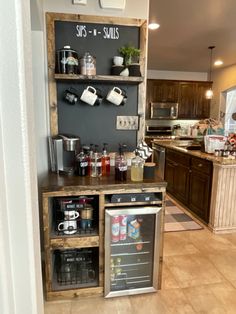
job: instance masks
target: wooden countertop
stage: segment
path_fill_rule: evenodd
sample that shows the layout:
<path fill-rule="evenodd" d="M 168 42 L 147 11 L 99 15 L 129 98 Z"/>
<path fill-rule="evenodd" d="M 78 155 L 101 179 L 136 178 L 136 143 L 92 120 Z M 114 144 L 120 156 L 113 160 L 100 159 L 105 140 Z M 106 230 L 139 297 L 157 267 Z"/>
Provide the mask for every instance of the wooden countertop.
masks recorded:
<path fill-rule="evenodd" d="M 173 149 L 180 152 L 188 154 L 192 156 L 208 160 L 213 162 L 214 163 L 222 165 L 232 165 L 236 166 L 236 159 L 235 157 L 232 159 L 225 157 L 217 157 L 212 154 L 205 153 L 200 151 L 201 150 L 189 150 L 184 147 L 177 146 L 177 144 L 173 141 L 169 140 L 169 141 L 160 140 L 162 141 L 155 140 L 155 143 L 166 148 Z"/>
<path fill-rule="evenodd" d="M 117 181 L 115 180 L 114 171 L 113 167 L 112 167 L 110 176 L 103 176 L 98 178 L 88 177 L 89 176 L 84 177 L 76 176 L 61 175 L 54 173 L 49 173 L 43 180 L 41 186 L 41 192 L 64 191 L 71 191 L 75 190 L 79 188 L 81 190 L 79 191 L 98 190 L 96 191 L 119 189 L 119 190 L 134 189 L 157 188 L 155 187 L 166 187 L 167 183 L 160 178 L 155 174 L 155 179 L 145 179 L 141 182 L 135 182 L 131 181 L 130 176 L 130 172 L 128 169 L 127 177 L 127 181 L 123 182 Z"/>

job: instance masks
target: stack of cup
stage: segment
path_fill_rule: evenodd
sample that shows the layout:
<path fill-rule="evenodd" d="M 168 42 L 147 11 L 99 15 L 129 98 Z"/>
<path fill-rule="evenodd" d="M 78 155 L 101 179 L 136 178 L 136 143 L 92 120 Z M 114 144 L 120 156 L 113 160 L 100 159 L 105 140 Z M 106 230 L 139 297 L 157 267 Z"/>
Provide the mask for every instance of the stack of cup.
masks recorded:
<path fill-rule="evenodd" d="M 120 74 L 124 69 L 124 64 L 123 66 L 124 58 L 120 56 L 114 56 L 113 59 L 113 65 L 111 70 L 111 74 L 114 75 L 120 75 Z"/>

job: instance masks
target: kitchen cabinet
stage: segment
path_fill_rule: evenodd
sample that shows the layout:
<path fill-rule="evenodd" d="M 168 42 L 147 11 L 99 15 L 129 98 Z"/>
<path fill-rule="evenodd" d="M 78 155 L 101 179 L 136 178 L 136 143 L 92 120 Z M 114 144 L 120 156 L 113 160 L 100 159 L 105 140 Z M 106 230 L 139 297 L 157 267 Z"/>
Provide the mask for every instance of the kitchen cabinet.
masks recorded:
<path fill-rule="evenodd" d="M 165 173 L 165 179 L 168 183 L 167 187 L 167 191 L 182 203 L 188 207 L 190 211 L 197 215 L 202 220 L 207 223 L 209 222 L 209 216 L 211 192 L 212 174 L 212 163 L 209 161 L 194 157 L 184 153 L 178 152 L 167 148 L 166 154 Z"/>
<path fill-rule="evenodd" d="M 146 116 L 150 118 L 150 110 L 149 106 L 150 102 L 154 101 L 159 102 L 178 102 L 179 105 L 178 110 L 178 118 L 183 119 L 196 119 L 209 118 L 210 110 L 210 100 L 205 97 L 206 90 L 212 86 L 212 82 L 188 81 L 181 81 L 159 80 L 155 80 L 151 79 L 147 81 L 147 99 Z"/>
<path fill-rule="evenodd" d="M 109 177 L 98 178 L 59 176 L 55 174 L 49 174 L 42 186 L 43 221 L 45 264 L 44 262 L 46 299 L 50 300 L 69 299 L 94 295 L 103 296 L 105 286 L 114 291 L 108 296 L 116 296 L 116 292 L 121 288 L 120 273 L 113 274 L 114 279 L 110 287 L 111 269 L 110 258 L 104 259 L 104 254 L 118 254 L 115 250 L 125 250 L 119 254 L 126 255 L 127 265 L 134 255 L 129 249 L 139 250 L 137 255 L 145 254 L 147 247 L 152 251 L 147 255 L 149 268 L 148 272 L 149 280 L 144 282 L 140 279 L 140 284 L 135 287 L 129 275 L 130 266 L 121 265 L 123 277 L 126 273 L 125 287 L 118 295 L 143 293 L 145 291 L 155 291 L 161 287 L 161 270 L 163 253 L 163 237 L 165 196 L 166 184 L 157 179 L 146 182 L 134 183 L 128 178 L 127 182 L 120 184 L 114 181 L 114 173 Z M 128 215 L 133 220 L 140 218 L 139 237 L 134 236 L 130 238 L 128 234 L 128 224 L 123 228 L 122 237 L 118 234 L 119 239 L 112 243 L 111 225 L 108 218 L 105 226 L 105 215 L 114 216 Z M 92 216 L 84 217 L 84 199 L 88 199 L 93 209 Z M 69 211 L 75 211 L 79 213 L 79 217 L 75 216 L 71 218 L 66 217 Z M 147 271 L 139 264 L 140 269 L 136 273 L 137 277 L 143 277 L 142 272 Z M 60 223 L 65 223 L 63 230 L 59 227 Z M 153 234 L 148 233 L 152 225 Z M 107 242 L 110 238 L 109 247 Z M 140 289 L 142 285 L 144 290 Z M 106 279 L 105 284 L 104 275 Z"/>
<path fill-rule="evenodd" d="M 168 183 L 168 184 L 167 188 L 168 192 L 173 193 L 182 203 L 187 204 L 188 200 L 189 182 L 189 170 L 190 158 L 187 156 L 183 156 L 183 154 L 171 150 L 167 150 L 166 153 L 165 177 L 165 179 Z"/>
<path fill-rule="evenodd" d="M 147 96 L 150 102 L 177 102 L 178 100 L 178 82 L 173 81 L 159 80 L 148 80 L 147 87 Z"/>
<path fill-rule="evenodd" d="M 212 170 L 212 163 L 198 158 L 191 158 L 191 167 L 189 185 L 189 198 L 188 203 L 190 210 L 194 212 L 195 214 L 206 222 L 209 222 L 209 218 L 210 200 L 211 192 Z"/>

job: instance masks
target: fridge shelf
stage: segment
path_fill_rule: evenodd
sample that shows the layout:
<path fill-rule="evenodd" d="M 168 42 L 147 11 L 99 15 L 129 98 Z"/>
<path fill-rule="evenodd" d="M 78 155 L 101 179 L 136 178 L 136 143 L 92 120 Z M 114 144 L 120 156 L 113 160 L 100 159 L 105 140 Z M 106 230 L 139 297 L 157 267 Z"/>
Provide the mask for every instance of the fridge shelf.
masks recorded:
<path fill-rule="evenodd" d="M 136 242 L 126 242 L 112 243 L 111 246 L 112 247 L 124 246 L 128 246 L 140 244 L 149 244 L 152 242 L 150 241 L 138 241 Z"/>
<path fill-rule="evenodd" d="M 125 256 L 140 255 L 149 254 L 152 252 L 148 251 L 143 252 L 129 253 L 121 253 L 115 254 L 111 254 L 111 257 L 116 257 Z"/>

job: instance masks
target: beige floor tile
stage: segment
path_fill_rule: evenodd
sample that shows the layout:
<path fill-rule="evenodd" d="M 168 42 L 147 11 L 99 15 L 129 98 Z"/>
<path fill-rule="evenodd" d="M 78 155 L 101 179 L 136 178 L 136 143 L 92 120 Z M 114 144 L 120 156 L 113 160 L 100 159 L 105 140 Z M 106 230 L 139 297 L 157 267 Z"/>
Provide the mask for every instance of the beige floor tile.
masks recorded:
<path fill-rule="evenodd" d="M 221 272 L 225 278 L 231 282 L 232 281 L 236 281 L 236 250 L 228 250 L 230 251 L 226 251 L 222 254 L 208 254 L 207 257 L 215 266 L 219 272 Z"/>
<path fill-rule="evenodd" d="M 168 289 L 180 288 L 179 284 L 178 283 L 171 272 L 168 267 L 165 263 L 165 261 L 164 260 L 163 266 L 162 281 L 162 285 L 161 289 L 163 290 Z"/>
<path fill-rule="evenodd" d="M 195 233 L 191 232 L 189 241 L 200 251 L 204 254 L 219 252 L 235 249 L 235 245 L 227 238 L 217 234 L 213 234 L 213 233 L 206 229 L 201 231 L 203 232 L 196 232 L 196 235 Z"/>
<path fill-rule="evenodd" d="M 200 285 L 214 283 L 218 283 L 224 281 L 223 277 L 217 270 L 213 264 L 206 258 L 199 254 L 192 255 L 184 255 L 165 257 L 165 262 L 171 272 L 178 283 L 182 288 Z"/>
<path fill-rule="evenodd" d="M 155 293 L 154 293 L 139 295 L 134 296 L 130 297 L 131 302 L 132 306 L 132 310 L 129 314 L 133 313 L 136 314 L 168 314 L 170 313 L 167 308 L 167 306 L 166 306 L 161 298 L 159 291 Z"/>
<path fill-rule="evenodd" d="M 82 299 L 77 301 L 73 301 L 71 304 L 71 313 L 74 314 L 79 314 L 83 313 L 90 314 L 102 314 L 106 313 L 121 314 L 127 314 L 132 313 L 132 309 L 131 304 L 129 297 L 124 297 L 105 299 L 102 297 L 98 297 L 94 298 L 90 298 Z"/>
<path fill-rule="evenodd" d="M 164 256 L 172 256 L 179 255 L 194 254 L 199 253 L 199 251 L 194 245 L 191 241 L 190 237 L 189 232 L 172 232 L 170 233 L 165 233 L 164 238 Z M 195 231 L 197 234 L 199 231 Z M 200 232 L 204 231 L 202 230 L 200 231 Z"/>
<path fill-rule="evenodd" d="M 45 314 L 70 314 L 71 312 L 71 301 L 51 301 L 49 302 L 45 302 L 44 306 L 45 312 Z"/>
<path fill-rule="evenodd" d="M 203 286 L 191 287 L 183 289 L 185 295 L 187 300 L 189 301 L 193 308 L 196 313 L 217 314 L 223 314 L 228 313 L 227 309 L 218 297 L 211 291 L 210 286 L 211 285 L 205 285 Z"/>
<path fill-rule="evenodd" d="M 171 289 L 169 290 L 163 290 L 159 291 L 159 296 L 160 300 L 165 307 L 168 313 L 177 313 L 182 314 L 186 313 L 190 314 L 195 313 L 190 303 L 186 298 L 186 297 L 183 292 L 182 289 Z"/>

